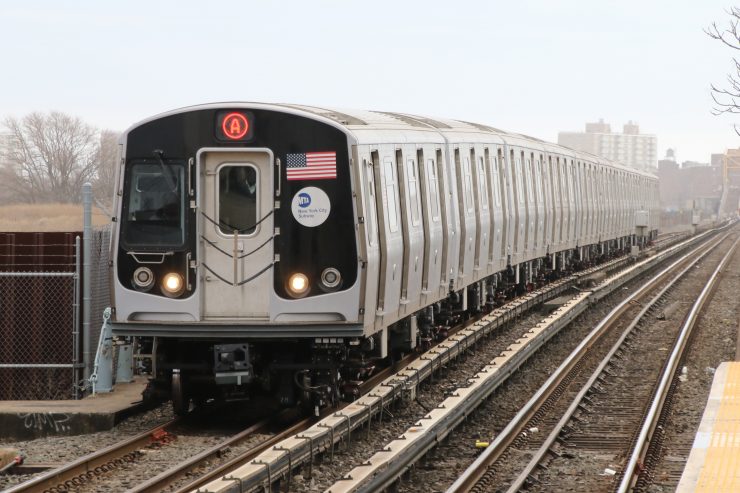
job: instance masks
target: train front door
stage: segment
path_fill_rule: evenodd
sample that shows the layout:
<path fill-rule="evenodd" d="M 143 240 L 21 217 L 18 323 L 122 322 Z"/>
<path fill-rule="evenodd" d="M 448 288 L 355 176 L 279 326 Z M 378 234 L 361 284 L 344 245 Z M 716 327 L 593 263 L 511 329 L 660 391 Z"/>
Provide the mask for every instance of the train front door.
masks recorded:
<path fill-rule="evenodd" d="M 201 230 L 200 247 L 203 306 L 202 315 L 204 320 L 238 320 L 264 322 L 269 320 L 269 294 L 272 290 L 274 250 L 274 220 L 273 155 L 268 149 L 212 149 L 199 152 L 199 167 L 201 175 L 200 220 Z"/>

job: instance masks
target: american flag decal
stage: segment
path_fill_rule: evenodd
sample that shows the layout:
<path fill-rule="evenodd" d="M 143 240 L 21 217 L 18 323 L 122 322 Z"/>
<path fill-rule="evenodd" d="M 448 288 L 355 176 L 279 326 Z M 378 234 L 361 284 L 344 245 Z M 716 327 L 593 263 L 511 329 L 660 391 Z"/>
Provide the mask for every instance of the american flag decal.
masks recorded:
<path fill-rule="evenodd" d="M 336 179 L 336 152 L 312 152 L 303 154 L 287 154 L 286 159 L 286 168 L 287 180 L 305 180 L 328 179 Z"/>

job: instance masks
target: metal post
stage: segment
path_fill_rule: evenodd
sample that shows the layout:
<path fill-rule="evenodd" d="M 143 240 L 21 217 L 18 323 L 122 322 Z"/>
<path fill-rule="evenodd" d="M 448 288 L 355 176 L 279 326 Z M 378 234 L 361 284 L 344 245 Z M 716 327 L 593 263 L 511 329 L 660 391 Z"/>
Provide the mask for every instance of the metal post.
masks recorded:
<path fill-rule="evenodd" d="M 113 363 L 115 346 L 113 344 L 111 329 L 109 322 L 111 314 L 111 309 L 107 307 L 104 312 L 102 325 L 92 373 L 90 379 L 93 395 L 97 393 L 106 393 L 113 391 Z"/>
<path fill-rule="evenodd" d="M 73 305 L 74 311 L 73 344 L 73 363 L 74 395 L 75 399 L 79 399 L 80 395 L 80 382 L 82 379 L 80 364 L 80 331 L 81 327 L 80 322 L 80 303 L 81 259 L 81 240 L 80 236 L 75 236 L 75 255 L 76 261 L 74 283 L 74 298 Z"/>
<path fill-rule="evenodd" d="M 118 350 L 118 355 L 116 371 L 116 383 L 129 383 L 133 381 L 133 345 L 129 343 L 116 346 Z"/>
<path fill-rule="evenodd" d="M 91 260 L 92 212 L 92 187 L 90 183 L 85 183 L 82 188 L 83 208 L 83 276 L 82 280 L 83 292 L 83 349 L 84 379 L 88 380 L 91 374 L 93 357 L 91 342 Z"/>

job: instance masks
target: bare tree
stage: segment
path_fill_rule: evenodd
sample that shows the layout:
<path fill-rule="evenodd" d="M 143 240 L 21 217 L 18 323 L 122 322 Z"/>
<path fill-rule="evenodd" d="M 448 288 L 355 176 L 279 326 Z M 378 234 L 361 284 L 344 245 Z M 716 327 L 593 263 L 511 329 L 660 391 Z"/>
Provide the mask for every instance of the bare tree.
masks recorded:
<path fill-rule="evenodd" d="M 733 57 L 734 71 L 730 72 L 727 77 L 727 84 L 724 88 L 711 84 L 712 93 L 712 97 L 715 103 L 712 112 L 716 116 L 724 113 L 735 114 L 740 114 L 740 63 L 737 57 Z M 726 28 L 719 28 L 716 22 L 704 31 L 712 38 L 720 41 L 731 49 L 740 51 L 740 7 L 732 7 L 728 12 L 730 19 Z M 735 130 L 740 136 L 740 131 L 737 125 L 734 125 Z"/>
<path fill-rule="evenodd" d="M 93 184 L 93 189 L 96 202 L 99 206 L 106 208 L 110 208 L 114 191 L 117 162 L 119 158 L 119 152 L 118 145 L 119 133 L 109 130 L 104 130 L 100 132 L 97 150 L 94 160 L 96 169 Z"/>
<path fill-rule="evenodd" d="M 48 114 L 33 113 L 21 119 L 9 118 L 4 121 L 9 133 L 4 162 L 0 171 L 0 185 L 6 188 L 15 200 L 34 203 L 41 202 L 59 202 L 66 203 L 79 201 L 81 186 L 85 181 L 94 181 L 99 154 L 98 133 L 96 129 L 86 124 L 80 119 L 58 112 L 52 112 Z"/>

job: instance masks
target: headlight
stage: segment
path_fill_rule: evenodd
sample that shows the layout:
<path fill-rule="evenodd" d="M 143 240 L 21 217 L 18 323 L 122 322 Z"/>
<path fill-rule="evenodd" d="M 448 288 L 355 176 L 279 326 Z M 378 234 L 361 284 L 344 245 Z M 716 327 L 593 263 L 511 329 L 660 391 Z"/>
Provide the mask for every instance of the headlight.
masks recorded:
<path fill-rule="evenodd" d="M 299 273 L 295 273 L 288 278 L 287 288 L 288 292 L 292 296 L 296 298 L 300 298 L 304 296 L 308 293 L 310 287 L 308 278 L 305 274 Z"/>
<path fill-rule="evenodd" d="M 149 291 L 154 284 L 155 280 L 154 275 L 151 269 L 147 267 L 138 267 L 134 272 L 132 281 L 136 289 L 143 291 Z"/>
<path fill-rule="evenodd" d="M 342 279 L 340 274 L 338 270 L 332 267 L 324 269 L 321 275 L 321 282 L 325 287 L 330 289 L 335 288 L 340 285 Z"/>
<path fill-rule="evenodd" d="M 180 274 L 176 273 L 167 273 L 163 278 L 161 286 L 163 292 L 166 296 L 174 298 L 179 296 L 183 293 L 184 289 L 184 279 Z"/>

